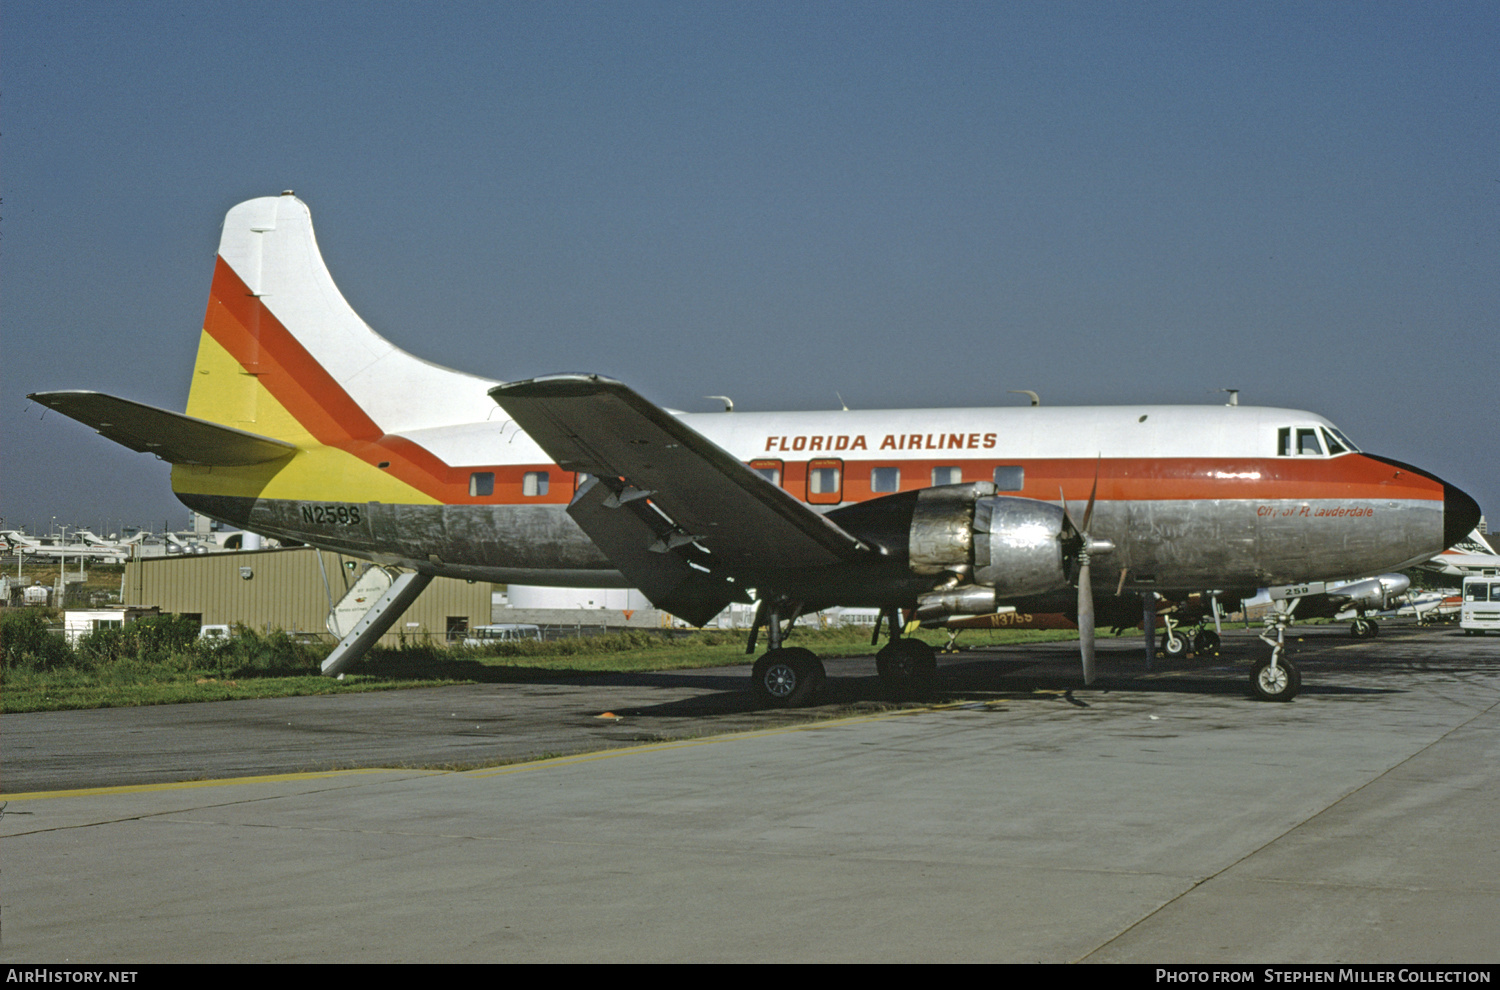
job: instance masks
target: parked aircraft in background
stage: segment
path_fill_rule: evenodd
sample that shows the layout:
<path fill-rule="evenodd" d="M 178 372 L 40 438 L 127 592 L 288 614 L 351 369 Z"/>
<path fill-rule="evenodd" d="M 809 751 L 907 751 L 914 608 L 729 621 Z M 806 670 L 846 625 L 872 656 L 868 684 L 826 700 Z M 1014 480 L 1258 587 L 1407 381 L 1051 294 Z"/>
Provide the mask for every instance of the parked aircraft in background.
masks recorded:
<path fill-rule="evenodd" d="M 1459 590 L 1428 589 L 1427 590 L 1408 592 L 1406 603 L 1396 609 L 1396 615 L 1410 615 L 1416 619 L 1418 625 L 1430 625 L 1446 621 L 1456 621 L 1461 608 L 1462 598 Z"/>
<path fill-rule="evenodd" d="M 1369 614 L 1387 611 L 1404 603 L 1406 593 L 1410 587 L 1410 580 L 1405 574 L 1391 573 L 1350 582 L 1336 582 L 1328 584 L 1320 591 L 1315 587 L 1298 596 L 1296 612 L 1298 618 L 1352 618 L 1350 634 L 1359 638 L 1377 636 L 1379 631 L 1378 621 Z"/>
<path fill-rule="evenodd" d="M 65 543 L 39 539 L 15 530 L 4 530 L 0 535 L 5 539 L 8 551 L 26 556 L 66 559 L 90 559 L 108 562 L 119 562 L 128 558 L 130 551 L 128 546 L 101 541 L 86 531 L 78 531 L 77 536 L 83 542 Z"/>
<path fill-rule="evenodd" d="M 1385 574 L 1372 578 L 1314 586 L 1303 586 L 1294 607 L 1297 619 L 1320 618 L 1352 618 L 1351 635 L 1361 638 L 1378 634 L 1378 622 L 1370 613 L 1386 611 L 1404 603 L 1410 580 L 1404 574 Z M 1219 628 L 1222 613 L 1244 607 L 1233 599 L 1211 594 L 1192 594 L 1175 601 L 1159 598 L 1154 607 L 1155 628 L 1160 629 L 1160 652 L 1167 656 L 1216 652 L 1221 644 Z M 947 630 L 950 638 L 945 650 L 954 650 L 958 636 L 966 629 L 1077 629 L 1077 612 L 1030 613 L 1010 608 L 984 616 L 956 616 L 922 622 L 922 627 Z M 1096 602 L 1095 626 L 1112 626 L 1117 633 L 1128 628 L 1145 628 L 1145 604 L 1141 595 L 1131 594 L 1100 598 Z M 1263 591 L 1259 597 L 1268 602 L 1272 599 Z"/>
<path fill-rule="evenodd" d="M 1470 576 L 1500 576 L 1500 556 L 1482 533 L 1476 528 L 1466 537 L 1425 563 L 1418 565 L 1423 569 L 1459 578 Z"/>
<path fill-rule="evenodd" d="M 1094 680 L 1092 567 L 1102 566 L 1111 590 L 1173 594 L 1337 579 L 1404 568 L 1440 552 L 1474 527 L 1479 509 L 1467 494 L 1417 468 L 1360 451 L 1335 425 L 1310 412 L 1269 408 L 1140 406 L 686 414 L 664 410 L 618 381 L 587 373 L 500 383 L 433 365 L 403 352 L 370 329 L 343 299 L 321 259 L 306 205 L 288 193 L 236 205 L 225 222 L 185 415 L 94 392 L 44 392 L 32 397 L 123 444 L 172 462 L 172 489 L 189 508 L 236 526 L 408 569 L 328 659 L 325 672 L 343 669 L 437 576 L 535 584 L 639 587 L 656 606 L 699 625 L 733 602 L 754 602 L 770 648 L 754 665 L 754 688 L 770 704 L 806 704 L 824 677 L 812 652 L 783 645 L 783 628 L 801 614 L 839 605 L 879 608 L 889 621 L 891 641 L 876 658 L 887 683 L 922 682 L 936 669 L 932 647 L 902 635 L 901 612 L 982 616 L 1003 606 L 1080 613 L 1084 680 Z M 1297 692 L 1298 674 L 1277 646 L 1250 678 L 1260 697 L 1285 700 Z"/>

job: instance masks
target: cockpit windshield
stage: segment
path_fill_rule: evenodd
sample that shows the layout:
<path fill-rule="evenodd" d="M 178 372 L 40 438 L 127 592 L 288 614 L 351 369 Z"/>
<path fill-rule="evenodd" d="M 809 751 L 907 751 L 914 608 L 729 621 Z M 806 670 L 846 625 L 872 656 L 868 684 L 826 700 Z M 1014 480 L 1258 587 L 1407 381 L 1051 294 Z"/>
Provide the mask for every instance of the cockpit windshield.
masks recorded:
<path fill-rule="evenodd" d="M 1279 456 L 1287 457 L 1332 456 L 1359 451 L 1337 428 L 1331 427 L 1300 426 L 1279 428 L 1277 451 Z"/>
<path fill-rule="evenodd" d="M 1330 448 L 1330 453 L 1353 452 L 1359 452 L 1359 448 L 1355 445 L 1336 427 L 1328 426 L 1325 431 L 1329 438 Z M 1335 441 L 1339 446 L 1335 448 Z"/>

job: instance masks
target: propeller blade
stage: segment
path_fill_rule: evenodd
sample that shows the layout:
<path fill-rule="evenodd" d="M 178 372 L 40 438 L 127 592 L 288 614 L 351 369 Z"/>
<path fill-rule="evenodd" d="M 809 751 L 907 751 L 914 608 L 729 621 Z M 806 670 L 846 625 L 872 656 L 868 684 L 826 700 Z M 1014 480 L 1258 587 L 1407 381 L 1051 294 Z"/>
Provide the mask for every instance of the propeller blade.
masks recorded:
<path fill-rule="evenodd" d="M 1102 453 L 1096 461 L 1096 469 L 1090 494 L 1084 514 L 1083 524 L 1080 528 L 1084 534 L 1088 534 L 1096 499 Z"/>
<path fill-rule="evenodd" d="M 1080 541 L 1078 584 L 1078 621 L 1080 636 L 1080 649 L 1085 685 L 1092 684 L 1095 677 L 1095 625 L 1091 578 L 1090 554 L 1096 548 L 1089 531 L 1096 500 L 1102 454 L 1096 465 L 1096 471 L 1081 525 L 1074 521 L 1065 496 L 1060 486 L 1059 493 L 1067 525 L 1073 529 Z M 1109 547 L 1107 541 L 1100 544 L 1098 550 Z M 1123 586 L 1124 571 L 1120 579 Z"/>
<path fill-rule="evenodd" d="M 1080 567 L 1078 583 L 1078 620 L 1084 681 L 1086 685 L 1091 684 L 1095 676 L 1095 631 L 1094 608 L 1091 585 L 1090 566 L 1087 562 Z"/>

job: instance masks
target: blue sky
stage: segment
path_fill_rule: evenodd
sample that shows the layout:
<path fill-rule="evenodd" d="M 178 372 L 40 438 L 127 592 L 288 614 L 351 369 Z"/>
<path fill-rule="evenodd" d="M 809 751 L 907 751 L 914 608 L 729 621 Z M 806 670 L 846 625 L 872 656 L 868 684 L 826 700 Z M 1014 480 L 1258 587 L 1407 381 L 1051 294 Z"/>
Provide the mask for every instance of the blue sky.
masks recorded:
<path fill-rule="evenodd" d="M 0 23 L 0 314 L 4 327 L 0 518 L 33 526 L 183 523 L 163 466 L 25 402 L 26 391 L 86 387 L 182 409 L 223 213 L 239 200 L 292 188 L 311 206 L 326 259 L 352 305 L 387 338 L 427 359 L 505 380 L 570 369 L 609 373 L 671 407 L 707 411 L 726 393 L 743 409 L 857 408 L 1011 404 L 1007 389 L 1036 389 L 1047 404 L 1222 402 L 1216 388 L 1239 387 L 1243 403 L 1311 409 L 1331 418 L 1365 449 L 1417 464 L 1468 490 L 1495 519 L 1500 491 L 1493 421 L 1500 371 L 1500 7 L 1492 3 L 923 3 L 80 3 L 7 0 Z"/>

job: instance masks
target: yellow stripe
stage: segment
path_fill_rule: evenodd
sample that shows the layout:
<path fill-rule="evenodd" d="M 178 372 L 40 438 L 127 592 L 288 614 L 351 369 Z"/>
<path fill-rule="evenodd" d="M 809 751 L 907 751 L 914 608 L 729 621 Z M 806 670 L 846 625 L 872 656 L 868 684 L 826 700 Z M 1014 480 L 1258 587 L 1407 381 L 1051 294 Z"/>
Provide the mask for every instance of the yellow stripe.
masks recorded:
<path fill-rule="evenodd" d="M 562 767 L 627 756 L 778 736 L 798 732 L 882 721 L 887 719 L 959 708 L 965 703 L 952 703 L 835 719 L 693 739 L 678 740 L 605 750 L 548 759 L 494 769 L 466 771 L 463 776 L 486 777 L 507 775 L 540 769 Z"/>
<path fill-rule="evenodd" d="M 205 330 L 201 336 L 186 409 L 188 415 L 303 446 L 317 446 L 318 441 L 259 381 L 257 377 L 246 372 L 236 359 Z"/>
<path fill-rule="evenodd" d="M 386 768 L 357 769 L 190 781 L 66 790 L 0 794 L 0 802 L 75 797 L 119 795 L 249 784 L 272 783 L 325 779 L 356 774 L 387 774 L 392 773 L 429 775 L 448 771 L 397 770 Z"/>
<path fill-rule="evenodd" d="M 670 741 L 571 755 L 483 770 L 463 771 L 462 776 L 484 778 L 573 765 L 620 757 L 777 736 L 798 732 L 860 724 L 962 707 L 965 702 L 914 708 L 693 739 Z M 239 785 L 325 779 L 362 774 L 442 775 L 455 772 L 442 770 L 401 770 L 390 768 L 361 769 L 300 773 L 68 790 L 0 794 L 0 802 L 72 797 L 119 795 Z"/>
<path fill-rule="evenodd" d="M 439 504 L 437 499 L 344 451 L 324 446 L 252 375 L 246 374 L 236 359 L 205 331 L 201 340 L 187 407 L 188 415 L 296 444 L 303 449 L 289 461 L 243 467 L 173 466 L 172 491 L 187 494 L 330 502 L 384 502 L 394 504 Z"/>

